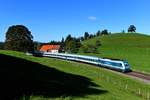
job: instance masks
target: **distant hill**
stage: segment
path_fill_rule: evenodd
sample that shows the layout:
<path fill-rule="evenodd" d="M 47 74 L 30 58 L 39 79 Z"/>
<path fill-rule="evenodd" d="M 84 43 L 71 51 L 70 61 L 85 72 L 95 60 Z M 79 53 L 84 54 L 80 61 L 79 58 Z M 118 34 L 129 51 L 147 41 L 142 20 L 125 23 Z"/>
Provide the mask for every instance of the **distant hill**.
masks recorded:
<path fill-rule="evenodd" d="M 128 60 L 132 68 L 133 69 L 138 71 L 147 72 L 145 73 L 150 73 L 150 40 L 150 36 L 148 35 L 141 34 L 137 33 L 118 33 L 114 34 L 106 36 L 101 36 L 90 39 L 83 42 L 82 45 L 85 46 L 91 44 L 91 45 L 95 45 L 96 41 L 99 40 L 100 40 L 102 45 L 98 47 L 98 54 L 90 53 L 86 53 L 86 55 L 92 55 L 102 57 L 107 57 L 123 59 Z M 80 53 L 82 54 L 83 53 L 82 46 L 80 49 Z"/>

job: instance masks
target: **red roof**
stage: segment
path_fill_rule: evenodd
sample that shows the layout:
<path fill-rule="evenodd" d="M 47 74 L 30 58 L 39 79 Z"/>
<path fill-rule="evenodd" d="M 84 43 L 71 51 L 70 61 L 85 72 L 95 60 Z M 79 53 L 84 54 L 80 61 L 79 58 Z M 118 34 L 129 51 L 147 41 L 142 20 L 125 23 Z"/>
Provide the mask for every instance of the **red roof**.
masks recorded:
<path fill-rule="evenodd" d="M 40 51 L 46 51 L 55 50 L 59 50 L 60 49 L 60 45 L 43 45 L 40 49 Z"/>

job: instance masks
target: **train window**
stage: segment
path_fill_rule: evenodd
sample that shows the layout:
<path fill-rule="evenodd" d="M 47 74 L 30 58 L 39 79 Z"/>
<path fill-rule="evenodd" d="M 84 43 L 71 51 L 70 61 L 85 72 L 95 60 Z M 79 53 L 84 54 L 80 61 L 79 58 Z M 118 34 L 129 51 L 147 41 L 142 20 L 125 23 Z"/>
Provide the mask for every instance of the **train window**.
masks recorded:
<path fill-rule="evenodd" d="M 114 62 L 106 61 L 98 60 L 103 64 L 105 64 L 114 66 L 118 67 L 122 67 L 122 65 L 123 64 Z"/>
<path fill-rule="evenodd" d="M 129 66 L 129 64 L 128 63 L 124 63 L 125 66 Z"/>
<path fill-rule="evenodd" d="M 101 61 L 103 60 L 99 61 L 103 64 L 107 64 L 110 65 L 110 62 L 106 61 Z"/>
<path fill-rule="evenodd" d="M 105 64 L 105 61 L 100 60 L 101 63 L 104 64 Z"/>
<path fill-rule="evenodd" d="M 122 67 L 122 64 L 120 63 L 114 63 L 114 61 L 112 65 L 114 66 L 121 67 Z"/>

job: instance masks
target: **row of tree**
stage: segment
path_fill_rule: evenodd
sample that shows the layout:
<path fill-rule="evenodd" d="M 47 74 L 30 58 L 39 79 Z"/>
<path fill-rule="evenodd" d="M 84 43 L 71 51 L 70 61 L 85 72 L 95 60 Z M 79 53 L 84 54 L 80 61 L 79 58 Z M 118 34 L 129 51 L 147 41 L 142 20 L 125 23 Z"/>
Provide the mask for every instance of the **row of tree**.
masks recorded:
<path fill-rule="evenodd" d="M 63 40 L 62 38 L 61 44 L 62 50 L 63 48 L 65 52 L 72 53 L 77 53 L 81 45 L 81 42 L 79 38 L 72 37 L 70 33 L 63 42 Z"/>
<path fill-rule="evenodd" d="M 80 50 L 79 49 L 82 45 L 82 43 L 81 42 L 85 40 L 86 40 L 99 36 L 103 35 L 107 35 L 111 34 L 107 29 L 100 31 L 99 30 L 94 34 L 90 34 L 87 32 L 85 32 L 83 36 L 75 38 L 76 37 L 73 37 L 69 34 L 64 41 L 64 37 L 60 43 L 62 48 L 60 49 L 62 50 L 69 53 L 76 53 Z M 88 52 L 92 52 L 96 53 L 97 51 L 97 49 L 98 45 L 102 45 L 101 44 L 99 39 L 96 43 L 97 43 L 95 48 L 95 45 L 94 47 L 91 45 L 89 45 L 83 48 L 85 49 L 82 51 Z"/>
<path fill-rule="evenodd" d="M 96 40 L 96 43 L 93 45 L 90 44 L 82 46 L 82 45 L 81 41 L 82 43 L 82 41 L 90 39 L 96 37 L 104 35 L 109 35 L 112 33 L 107 31 L 109 30 L 105 29 L 101 31 L 99 30 L 94 34 L 90 34 L 87 32 L 85 32 L 83 36 L 76 38 L 71 36 L 71 34 L 70 34 L 64 39 L 63 37 L 61 42 L 57 41 L 59 42 L 55 41 L 52 41 L 48 44 L 60 44 L 61 46 L 61 47 L 60 51 L 62 52 L 66 51 L 64 52 L 72 53 L 76 53 L 78 52 L 80 47 L 83 46 L 82 47 L 83 52 L 88 53 L 98 53 L 98 47 L 101 46 L 101 42 L 100 40 Z M 134 32 L 136 31 L 136 27 L 134 25 L 130 25 L 128 29 L 128 32 Z"/>
<path fill-rule="evenodd" d="M 87 32 L 85 32 L 83 37 L 79 37 L 82 39 L 80 39 L 81 41 L 93 38 L 94 37 L 105 35 L 108 35 L 112 33 L 107 31 L 109 30 L 105 29 L 101 31 L 99 30 L 94 34 L 90 34 Z"/>
<path fill-rule="evenodd" d="M 23 25 L 14 25 L 9 27 L 6 33 L 6 38 L 5 43 L 0 42 L 0 49 L 4 49 L 20 51 L 26 52 L 27 51 L 33 51 L 39 49 L 40 47 L 43 43 L 38 42 L 34 42 L 33 39 L 33 37 L 31 33 L 28 29 L 28 28 Z M 107 35 L 112 34 L 106 29 L 105 29 L 101 31 L 98 31 L 94 34 L 90 34 L 87 32 L 85 32 L 83 36 L 77 38 L 73 37 L 69 34 L 65 39 L 63 37 L 62 41 L 58 42 L 60 41 L 52 41 L 46 44 L 57 44 L 61 45 L 61 52 L 65 52 L 64 51 L 71 53 L 77 53 L 79 49 L 81 46 L 81 42 L 85 40 L 90 39 L 94 37 L 105 35 Z M 128 27 L 128 32 L 134 32 L 136 31 L 136 27 L 134 25 L 130 25 L 129 29 Z M 91 51 L 96 52 L 96 49 L 94 49 L 90 50 L 90 46 L 91 48 L 90 44 L 88 47 L 85 47 L 84 51 L 87 52 Z M 101 44 L 99 39 L 99 42 L 98 40 L 97 44 Z"/>

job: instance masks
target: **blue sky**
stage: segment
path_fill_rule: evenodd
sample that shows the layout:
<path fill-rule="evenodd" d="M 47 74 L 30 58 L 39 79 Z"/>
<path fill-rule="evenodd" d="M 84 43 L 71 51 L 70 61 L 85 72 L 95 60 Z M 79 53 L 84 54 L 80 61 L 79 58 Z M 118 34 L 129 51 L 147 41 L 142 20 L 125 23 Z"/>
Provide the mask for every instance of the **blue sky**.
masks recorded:
<path fill-rule="evenodd" d="M 125 32 L 129 26 L 129 25 L 134 24 L 137 28 L 137 32 L 148 34 L 150 34 L 150 12 L 149 14 L 150 8 L 150 0 L 0 0 L 0 41 L 4 41 L 5 39 L 5 34 L 9 26 L 14 25 L 21 24 L 26 26 L 31 31 L 35 41 L 48 42 L 52 40 L 61 40 L 62 37 L 66 37 L 69 33 L 70 34 L 75 37 L 83 35 L 85 31 L 92 33 L 96 32 L 98 30 L 107 29 L 112 32 L 121 32 L 124 28 Z"/>

